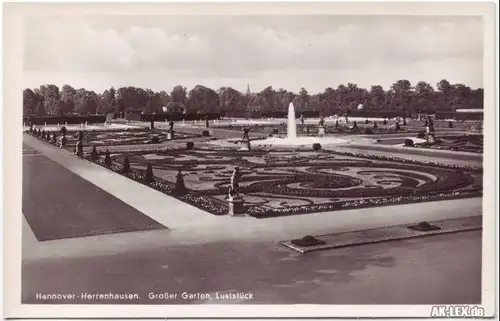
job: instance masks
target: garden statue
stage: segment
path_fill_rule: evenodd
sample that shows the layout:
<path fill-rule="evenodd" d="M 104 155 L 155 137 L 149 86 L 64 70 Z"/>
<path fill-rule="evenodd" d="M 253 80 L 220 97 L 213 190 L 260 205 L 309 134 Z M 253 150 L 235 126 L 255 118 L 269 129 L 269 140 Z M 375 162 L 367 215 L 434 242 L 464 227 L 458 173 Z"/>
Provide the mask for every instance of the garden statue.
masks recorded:
<path fill-rule="evenodd" d="M 241 174 L 239 170 L 239 167 L 235 167 L 230 180 L 230 184 L 228 192 L 228 198 L 230 199 L 235 198 L 239 196 L 239 183 L 241 179 Z"/>
<path fill-rule="evenodd" d="M 248 127 L 244 128 L 243 129 L 243 135 L 242 139 L 239 143 L 240 147 L 239 150 L 244 151 L 250 151 L 251 148 L 250 143 L 250 139 L 249 134 L 250 128 L 246 128 Z"/>
<path fill-rule="evenodd" d="M 75 146 L 74 151 L 75 154 L 80 157 L 83 155 L 83 145 L 81 141 L 78 141 Z"/>
<path fill-rule="evenodd" d="M 427 126 L 426 127 L 427 139 L 428 143 L 433 144 L 435 141 L 435 132 L 433 120 L 431 116 L 428 116 L 426 123 Z"/>
<path fill-rule="evenodd" d="M 243 129 L 243 135 L 242 140 L 244 141 L 248 141 L 250 140 L 249 135 L 250 128 L 246 127 L 244 128 Z"/>
<path fill-rule="evenodd" d="M 300 119 L 301 124 L 304 125 L 305 120 L 303 114 L 301 114 Z"/>
<path fill-rule="evenodd" d="M 151 118 L 150 123 L 150 129 L 153 130 L 154 128 L 154 120 L 155 119 Z"/>
<path fill-rule="evenodd" d="M 83 141 L 84 134 L 83 131 L 80 130 L 77 135 L 77 139 L 79 142 Z"/>
<path fill-rule="evenodd" d="M 434 125 L 433 120 L 431 116 L 428 116 L 426 121 L 425 123 L 427 134 L 434 134 Z"/>
<path fill-rule="evenodd" d="M 325 121 L 323 116 L 321 116 L 318 124 L 318 134 L 321 138 L 325 133 Z"/>
<path fill-rule="evenodd" d="M 77 135 L 77 140 L 78 140 L 75 146 L 75 151 L 76 155 L 80 157 L 83 156 L 83 131 L 80 130 Z"/>
<path fill-rule="evenodd" d="M 64 135 L 60 137 L 59 140 L 59 147 L 61 148 L 65 146 L 66 146 L 67 142 L 67 140 L 66 135 L 65 137 Z"/>

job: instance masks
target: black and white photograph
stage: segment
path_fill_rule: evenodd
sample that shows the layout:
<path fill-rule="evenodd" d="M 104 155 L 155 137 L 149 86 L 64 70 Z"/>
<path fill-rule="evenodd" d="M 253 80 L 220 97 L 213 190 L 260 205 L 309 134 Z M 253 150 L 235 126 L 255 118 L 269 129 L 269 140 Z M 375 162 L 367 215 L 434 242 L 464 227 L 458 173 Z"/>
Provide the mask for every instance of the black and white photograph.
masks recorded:
<path fill-rule="evenodd" d="M 494 65 L 494 3 L 424 3 L 413 13 L 410 3 L 372 4 L 294 4 L 250 3 L 200 4 L 50 4 L 4 4 L 5 59 L 13 59 L 4 79 L 4 95 L 14 103 L 4 102 L 4 158 L 4 191 L 17 196 L 5 197 L 4 204 L 18 204 L 3 213 L 7 223 L 4 245 L 16 255 L 4 257 L 7 275 L 19 288 L 4 292 L 17 307 L 7 317 L 31 317 L 37 310 L 52 317 L 105 317 L 97 312 L 112 308 L 116 316 L 139 316 L 135 306 L 163 317 L 188 315 L 199 316 L 267 316 L 263 311 L 279 304 L 284 310 L 281 316 L 365 316 L 485 317 L 494 315 L 496 225 L 495 201 L 496 167 Z M 344 309 L 320 312 L 307 306 Z M 381 306 L 396 306 L 397 312 L 384 311 Z M 403 307 L 420 306 L 415 315 Z M 372 315 L 365 307 L 378 308 Z"/>

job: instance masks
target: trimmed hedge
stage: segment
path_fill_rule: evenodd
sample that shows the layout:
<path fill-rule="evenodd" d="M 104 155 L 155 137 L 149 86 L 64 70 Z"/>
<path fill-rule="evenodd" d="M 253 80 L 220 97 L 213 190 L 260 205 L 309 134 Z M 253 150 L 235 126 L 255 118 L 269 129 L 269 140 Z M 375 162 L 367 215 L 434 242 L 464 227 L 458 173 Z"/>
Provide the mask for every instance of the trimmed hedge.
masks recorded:
<path fill-rule="evenodd" d="M 312 145 L 312 148 L 314 151 L 318 151 L 322 149 L 322 147 L 320 143 L 315 143 Z"/>

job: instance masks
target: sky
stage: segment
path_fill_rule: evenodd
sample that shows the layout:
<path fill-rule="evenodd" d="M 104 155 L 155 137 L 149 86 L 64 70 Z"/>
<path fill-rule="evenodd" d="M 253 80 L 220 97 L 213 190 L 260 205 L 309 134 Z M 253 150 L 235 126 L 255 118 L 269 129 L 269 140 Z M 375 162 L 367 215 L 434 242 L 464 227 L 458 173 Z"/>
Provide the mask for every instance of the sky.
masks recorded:
<path fill-rule="evenodd" d="M 153 90 L 170 92 L 174 86 L 181 84 L 189 89 L 199 84 L 216 89 L 222 86 L 230 86 L 244 92 L 249 84 L 251 92 L 257 92 L 270 85 L 275 89 L 283 88 L 297 92 L 303 87 L 311 93 L 323 92 L 326 87 L 336 88 L 339 84 L 356 83 L 360 87 L 368 88 L 372 85 L 381 85 L 386 89 L 398 79 L 407 79 L 413 84 L 419 81 L 426 81 L 434 85 L 442 79 L 476 88 L 483 86 L 483 18 L 474 16 L 303 16 L 167 16 L 61 15 L 27 16 L 24 29 L 24 87 L 35 88 L 42 84 L 71 85 L 76 88 L 84 88 L 101 92 L 110 87 L 136 86 Z"/>

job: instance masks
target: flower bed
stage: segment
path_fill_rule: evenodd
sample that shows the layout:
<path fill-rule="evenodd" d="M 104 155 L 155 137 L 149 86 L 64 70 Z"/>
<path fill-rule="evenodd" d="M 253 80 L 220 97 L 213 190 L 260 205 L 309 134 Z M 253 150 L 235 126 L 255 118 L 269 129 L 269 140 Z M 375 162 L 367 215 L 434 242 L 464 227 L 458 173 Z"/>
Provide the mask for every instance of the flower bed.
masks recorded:
<path fill-rule="evenodd" d="M 398 205 L 424 202 L 439 201 L 463 198 L 479 197 L 482 196 L 482 192 L 473 191 L 468 192 L 459 192 L 441 193 L 436 195 L 418 196 L 402 196 L 385 198 L 369 199 L 365 199 L 350 201 L 344 201 L 326 204 L 288 207 L 279 209 L 272 208 L 265 206 L 255 206 L 248 209 L 247 214 L 256 218 L 266 218 L 293 215 L 300 214 L 331 211 L 352 209 L 378 206 Z"/>
<path fill-rule="evenodd" d="M 357 157 L 384 161 L 399 162 L 407 164 L 414 164 L 431 166 L 438 167 L 455 170 L 464 171 L 468 171 L 476 173 L 482 173 L 484 169 L 477 167 L 465 166 L 449 164 L 440 163 L 429 161 L 417 160 L 412 158 L 396 157 L 391 156 L 391 157 L 386 156 L 369 154 L 357 153 L 341 151 L 328 151 L 329 153 L 347 156 Z"/>

